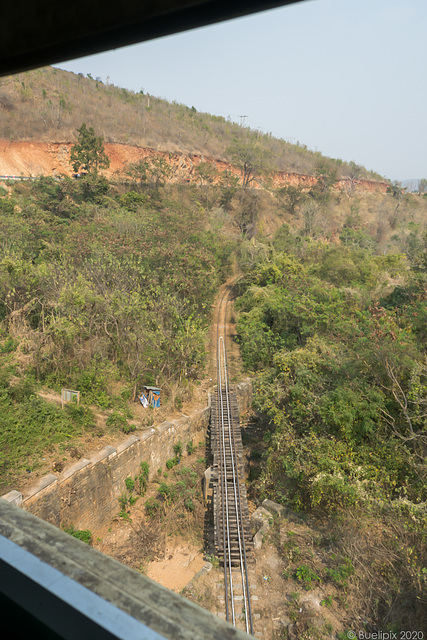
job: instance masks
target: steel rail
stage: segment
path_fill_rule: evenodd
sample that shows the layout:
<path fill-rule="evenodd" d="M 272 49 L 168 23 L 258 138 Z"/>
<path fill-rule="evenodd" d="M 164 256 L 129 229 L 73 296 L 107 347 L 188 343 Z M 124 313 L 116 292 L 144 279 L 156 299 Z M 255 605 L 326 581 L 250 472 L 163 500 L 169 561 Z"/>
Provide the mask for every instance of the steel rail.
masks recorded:
<path fill-rule="evenodd" d="M 228 581 L 227 570 L 227 564 L 225 555 L 226 551 L 226 532 L 224 524 L 225 522 L 225 496 L 227 492 L 226 479 L 226 474 L 222 473 L 222 466 L 220 469 L 221 495 L 221 499 L 223 530 L 224 568 L 225 601 L 226 615 L 226 619 L 229 623 Z M 219 339 L 219 328 L 220 324 L 221 310 L 227 290 L 225 290 L 220 301 L 218 312 L 217 325 L 217 343 Z M 221 377 L 219 353 L 217 349 L 217 382 L 219 386 L 221 383 Z M 225 458 L 225 451 L 221 437 L 219 437 L 220 461 L 221 465 L 223 465 L 222 458 L 223 454 Z M 221 406 L 221 394 L 218 389 L 217 398 L 217 404 L 218 416 L 222 415 Z M 230 545 L 227 546 L 230 550 Z M 227 512 L 227 519 L 228 517 L 228 510 Z"/>
<path fill-rule="evenodd" d="M 242 582 L 242 587 L 245 606 L 245 615 L 246 629 L 247 633 L 253 633 L 251 609 L 249 593 L 248 574 L 247 569 L 242 507 L 240 492 L 240 486 L 236 457 L 236 448 L 234 434 L 234 430 L 232 430 L 232 421 L 230 405 L 229 386 L 225 340 L 223 340 L 224 360 L 224 371 L 226 391 L 226 398 L 229 428 L 228 431 L 231 455 L 234 492 L 235 501 L 239 548 L 240 563 Z"/>
<path fill-rule="evenodd" d="M 231 287 L 223 293 L 218 312 L 217 337 L 217 369 L 218 391 L 217 406 L 221 433 L 219 438 L 220 460 L 220 475 L 222 518 L 222 527 L 226 615 L 227 621 L 229 621 L 229 602 L 228 593 L 230 589 L 231 609 L 233 623 L 235 627 L 235 615 L 229 521 L 229 503 L 234 498 L 236 516 L 240 572 L 241 572 L 246 628 L 247 632 L 253 634 L 253 625 L 250 599 L 245 542 L 245 536 L 238 470 L 236 455 L 236 449 L 230 402 L 230 393 L 227 360 L 226 329 L 227 309 L 229 298 L 225 299 L 224 312 L 223 335 L 220 337 L 220 327 L 221 311 L 224 303 L 224 299 Z M 229 498 L 226 452 L 226 422 L 228 426 L 228 442 L 230 450 L 231 476 L 233 491 Z M 233 286 L 239 278 L 236 278 L 231 286 Z"/>
<path fill-rule="evenodd" d="M 231 602 L 232 622 L 235 627 L 235 613 L 231 556 L 231 545 L 229 519 L 228 490 L 227 473 L 227 467 L 225 449 L 225 435 L 224 412 L 222 390 L 221 356 L 220 350 L 218 345 L 218 367 L 219 371 L 218 388 L 221 410 L 220 416 L 221 424 L 221 430 L 220 443 L 222 440 L 222 446 L 223 456 L 221 460 L 223 466 L 221 475 L 223 479 L 223 485 L 226 489 L 222 495 L 222 504 L 224 508 L 224 496 L 225 498 L 226 528 L 224 518 L 223 519 L 223 531 L 227 531 L 228 564 L 229 568 L 229 581 Z M 226 548 L 224 545 L 224 567 L 226 567 Z"/>
<path fill-rule="evenodd" d="M 244 533 L 240 497 L 238 490 L 239 481 L 238 476 L 237 466 L 235 458 L 235 448 L 234 435 L 232 432 L 232 421 L 229 398 L 228 375 L 225 348 L 224 340 L 220 336 L 220 343 L 222 339 L 222 344 L 224 360 L 224 373 L 226 396 L 228 431 L 228 437 L 229 441 L 234 495 L 234 499 L 236 508 L 236 513 L 237 531 L 239 551 L 239 557 L 242 581 L 242 585 L 245 608 L 245 613 L 246 631 L 249 632 L 249 625 L 245 578 L 245 569 L 243 555 Z"/>

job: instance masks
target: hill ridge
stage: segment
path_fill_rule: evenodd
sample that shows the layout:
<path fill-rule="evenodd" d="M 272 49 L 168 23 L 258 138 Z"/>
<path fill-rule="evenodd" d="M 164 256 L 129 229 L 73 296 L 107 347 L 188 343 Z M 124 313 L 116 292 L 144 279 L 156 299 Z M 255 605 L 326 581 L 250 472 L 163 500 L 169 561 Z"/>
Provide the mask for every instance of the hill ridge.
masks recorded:
<path fill-rule="evenodd" d="M 0 79 L 0 139 L 13 141 L 44 142 L 73 140 L 77 128 L 84 122 L 102 136 L 107 143 L 124 144 L 174 153 L 195 154 L 232 162 L 230 148 L 237 139 L 240 143 L 259 146 L 268 159 L 271 170 L 307 175 L 315 174 L 319 163 L 326 164 L 338 171 L 339 177 L 347 177 L 357 172 L 357 177 L 384 180 L 379 175 L 351 162 L 329 158 L 299 142 L 293 143 L 275 137 L 271 134 L 241 126 L 227 118 L 200 112 L 192 107 L 158 98 L 142 91 L 137 93 L 109 84 L 104 84 L 100 78 L 96 79 L 50 67 Z"/>

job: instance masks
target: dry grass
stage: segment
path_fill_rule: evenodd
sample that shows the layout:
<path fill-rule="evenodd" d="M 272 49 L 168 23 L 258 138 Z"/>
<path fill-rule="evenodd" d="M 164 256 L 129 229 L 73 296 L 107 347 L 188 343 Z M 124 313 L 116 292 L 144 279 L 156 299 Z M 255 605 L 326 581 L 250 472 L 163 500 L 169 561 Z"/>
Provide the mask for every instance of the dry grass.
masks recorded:
<path fill-rule="evenodd" d="M 292 144 L 261 132 L 243 128 L 225 118 L 199 112 L 184 105 L 145 95 L 141 92 L 136 93 L 83 76 L 49 67 L 0 79 L 0 138 L 11 140 L 27 140 L 69 142 L 75 140 L 75 130 L 83 122 L 92 127 L 108 142 L 123 143 L 172 152 L 190 153 L 230 161 L 226 150 L 235 137 L 260 142 L 271 161 L 273 169 L 304 174 L 313 174 L 317 163 L 322 157 L 320 153 L 309 151 L 305 145 Z M 348 165 L 340 161 L 336 164 L 339 174 L 346 177 L 350 170 Z M 365 176 L 376 177 L 365 171 Z"/>
<path fill-rule="evenodd" d="M 334 518 L 301 520 L 290 512 L 285 520 L 276 520 L 269 537 L 269 542 L 274 543 L 286 565 L 284 576 L 288 581 L 287 591 L 303 594 L 307 591 L 323 598 L 323 611 L 341 621 L 342 628 L 353 629 L 357 632 L 365 630 L 375 631 L 393 629 L 427 631 L 427 582 L 424 568 L 427 562 L 426 534 L 422 519 L 415 523 L 412 516 L 396 518 L 380 509 L 374 509 L 369 513 L 364 511 L 343 513 Z M 298 579 L 298 567 L 308 567 L 318 579 L 311 582 L 303 575 Z M 302 624 L 301 633 L 307 629 Z M 305 622 L 297 616 L 300 623 Z"/>

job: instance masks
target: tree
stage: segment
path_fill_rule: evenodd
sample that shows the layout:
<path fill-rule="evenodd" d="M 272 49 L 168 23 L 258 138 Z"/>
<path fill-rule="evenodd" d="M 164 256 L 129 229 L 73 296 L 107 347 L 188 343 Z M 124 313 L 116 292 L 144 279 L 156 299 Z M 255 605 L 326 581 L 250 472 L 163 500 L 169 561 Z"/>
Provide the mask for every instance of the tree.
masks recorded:
<path fill-rule="evenodd" d="M 427 190 L 427 179 L 422 178 L 424 179 L 419 180 L 418 187 L 418 191 L 420 195 L 424 194 Z"/>
<path fill-rule="evenodd" d="M 315 175 L 317 179 L 316 184 L 309 190 L 309 195 L 320 204 L 326 204 L 330 198 L 330 192 L 337 180 L 337 169 L 330 163 L 324 159 L 320 159 L 317 164 L 315 171 Z"/>
<path fill-rule="evenodd" d="M 255 233 L 257 220 L 259 215 L 260 207 L 260 199 L 259 194 L 254 190 L 252 191 L 243 191 L 241 200 L 240 201 L 240 205 L 236 213 L 235 220 L 236 225 L 242 233 L 249 239 L 253 237 Z"/>
<path fill-rule="evenodd" d="M 348 187 L 348 193 L 352 193 L 354 190 L 356 182 L 361 177 L 363 170 L 363 166 L 359 165 L 352 161 L 350 161 L 349 165 L 348 180 L 349 178 Z"/>
<path fill-rule="evenodd" d="M 131 178 L 133 182 L 140 185 L 140 186 L 146 183 L 148 179 L 149 166 L 147 160 L 139 160 L 138 162 L 132 163 L 127 167 L 125 174 Z"/>
<path fill-rule="evenodd" d="M 201 186 L 213 184 L 217 177 L 218 173 L 215 166 L 208 162 L 202 161 L 195 168 L 195 172 L 197 179 Z"/>
<path fill-rule="evenodd" d="M 195 173 L 202 190 L 204 191 L 206 200 L 206 207 L 209 208 L 209 189 L 211 185 L 213 185 L 218 176 L 218 172 L 215 166 L 210 163 L 206 162 L 200 162 L 195 169 Z"/>
<path fill-rule="evenodd" d="M 401 184 L 397 181 L 395 181 L 387 187 L 386 193 L 391 194 L 396 201 L 396 206 L 394 211 L 392 215 L 390 216 L 394 223 L 390 224 L 391 228 L 395 228 L 395 225 L 397 221 L 397 212 L 405 196 L 406 188 L 401 186 Z"/>
<path fill-rule="evenodd" d="M 387 188 L 386 193 L 391 194 L 393 198 L 395 198 L 400 203 L 404 194 L 405 190 L 405 188 L 401 186 L 401 183 L 397 181 L 392 182 Z"/>
<path fill-rule="evenodd" d="M 295 215 L 307 198 L 307 195 L 303 192 L 301 188 L 291 185 L 283 187 L 278 191 L 279 196 L 284 197 L 286 210 L 292 215 Z"/>
<path fill-rule="evenodd" d="M 88 128 L 84 122 L 78 130 L 78 142 L 71 148 L 70 159 L 70 163 L 77 174 L 81 169 L 89 174 L 97 175 L 99 170 L 110 167 L 110 160 L 105 152 L 103 138 L 96 136 L 93 126 Z"/>
<path fill-rule="evenodd" d="M 157 158 L 151 159 L 147 167 L 147 170 L 150 176 L 151 181 L 154 185 L 157 192 L 160 186 L 164 186 L 167 178 L 171 176 L 172 172 L 171 168 L 167 162 L 162 156 Z"/>
<path fill-rule="evenodd" d="M 266 163 L 265 152 L 258 143 L 254 142 L 235 139 L 227 150 L 227 151 L 231 156 L 233 163 L 239 165 L 242 171 L 242 187 L 245 191 L 251 183 L 255 180 L 255 176 L 266 169 Z"/>

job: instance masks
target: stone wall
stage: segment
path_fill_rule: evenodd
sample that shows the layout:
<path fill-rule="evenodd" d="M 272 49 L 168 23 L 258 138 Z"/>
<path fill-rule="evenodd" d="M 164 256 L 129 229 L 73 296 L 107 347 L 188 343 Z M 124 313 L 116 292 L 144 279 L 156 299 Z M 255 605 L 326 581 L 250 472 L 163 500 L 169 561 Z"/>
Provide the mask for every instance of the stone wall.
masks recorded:
<path fill-rule="evenodd" d="M 232 385 L 232 391 L 236 394 L 239 411 L 240 415 L 244 414 L 252 405 L 253 397 L 253 389 L 251 380 L 248 378 L 238 384 Z"/>
<path fill-rule="evenodd" d="M 180 419 L 167 421 L 138 435 L 132 435 L 116 447 L 107 446 L 89 459 L 83 458 L 72 466 L 65 469 L 60 475 L 48 474 L 23 495 L 17 491 L 12 491 L 2 497 L 8 501 L 12 502 L 55 526 L 62 528 L 72 525 L 78 529 L 96 530 L 109 523 L 119 509 L 118 498 L 125 489 L 125 478 L 139 475 L 141 461 L 149 462 L 151 480 L 159 468 L 165 467 L 166 461 L 174 456 L 173 447 L 180 440 L 184 446 L 191 440 L 195 445 L 205 440 L 210 418 L 210 405 Z M 239 410 L 241 414 L 249 409 L 252 399 L 252 384 L 247 380 L 233 387 L 238 399 Z"/>

